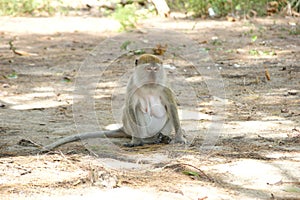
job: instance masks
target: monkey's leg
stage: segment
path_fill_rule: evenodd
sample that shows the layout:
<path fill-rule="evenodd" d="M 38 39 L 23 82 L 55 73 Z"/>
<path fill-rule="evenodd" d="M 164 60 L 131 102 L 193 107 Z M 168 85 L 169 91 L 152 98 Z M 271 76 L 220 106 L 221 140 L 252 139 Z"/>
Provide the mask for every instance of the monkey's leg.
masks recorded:
<path fill-rule="evenodd" d="M 143 116 L 137 116 L 139 115 L 137 110 L 139 110 L 138 107 L 127 106 L 126 112 L 127 114 L 123 121 L 124 127 L 126 124 L 127 131 L 130 135 L 131 134 L 132 139 L 131 142 L 123 144 L 127 147 L 141 146 L 144 144 L 140 136 L 140 132 L 141 126 L 140 124 L 144 124 L 143 120 L 144 120 Z"/>
<path fill-rule="evenodd" d="M 160 131 L 158 139 L 159 139 L 159 143 L 169 144 L 172 140 L 172 138 L 170 136 L 173 129 L 172 121 L 169 118 L 165 125 L 163 129 Z"/>
<path fill-rule="evenodd" d="M 144 141 L 144 144 L 169 144 L 172 140 L 169 136 L 165 135 L 161 132 L 156 135 L 150 138 L 146 138 L 142 141 Z"/>
<path fill-rule="evenodd" d="M 125 144 L 125 146 L 130 147 L 137 146 L 141 146 L 146 143 L 147 144 L 149 144 L 160 143 L 161 139 L 161 138 L 157 137 L 159 136 L 158 133 L 154 133 L 154 135 L 155 136 L 151 135 L 148 134 L 153 134 L 148 132 L 149 127 L 151 124 L 151 117 L 149 113 L 145 113 L 141 110 L 140 105 L 141 104 L 138 104 L 133 115 L 133 112 L 131 115 L 135 117 L 133 117 L 134 121 L 134 129 L 132 129 L 132 141 L 129 143 Z M 134 111 L 129 111 L 132 112 Z"/>
<path fill-rule="evenodd" d="M 141 138 L 136 137 L 132 136 L 132 138 L 131 142 L 127 143 L 124 144 L 125 147 L 129 147 L 142 146 L 144 145 L 144 143 L 141 139 Z"/>
<path fill-rule="evenodd" d="M 132 142 L 128 145 L 126 146 L 137 146 L 143 144 L 157 144 L 161 143 L 168 144 L 170 143 L 171 139 L 168 135 L 170 135 L 172 128 L 170 120 L 168 120 L 165 124 L 163 129 L 161 130 L 157 130 L 157 132 L 153 130 L 153 126 L 157 126 L 157 124 L 152 124 L 153 121 L 152 121 L 154 117 L 149 115 L 148 113 L 145 113 L 139 110 L 137 110 L 136 114 L 138 121 L 137 128 L 135 128 L 139 131 L 136 133 L 138 134 L 136 138 L 134 138 Z M 169 129 L 165 132 L 164 129 Z M 164 120 L 162 119 L 162 120 L 164 124 Z"/>

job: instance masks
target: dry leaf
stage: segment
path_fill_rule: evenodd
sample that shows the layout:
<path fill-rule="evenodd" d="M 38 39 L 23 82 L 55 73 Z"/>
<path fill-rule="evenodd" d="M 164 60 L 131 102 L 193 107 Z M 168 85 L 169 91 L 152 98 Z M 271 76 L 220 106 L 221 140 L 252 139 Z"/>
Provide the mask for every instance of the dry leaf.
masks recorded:
<path fill-rule="evenodd" d="M 13 50 L 14 53 L 21 56 L 37 56 L 37 54 L 33 53 L 29 53 L 25 51 L 19 50 Z"/>
<path fill-rule="evenodd" d="M 200 41 L 199 44 L 207 44 L 209 42 L 206 40 L 202 41 Z"/>
<path fill-rule="evenodd" d="M 271 80 L 269 71 L 268 70 L 266 67 L 267 66 L 264 66 L 265 70 L 265 76 L 269 82 Z"/>
<path fill-rule="evenodd" d="M 235 18 L 231 16 L 227 16 L 227 21 L 231 22 L 235 22 L 237 20 Z"/>
<path fill-rule="evenodd" d="M 164 55 L 165 51 L 166 52 L 168 46 L 166 43 L 164 46 L 160 44 L 157 44 L 155 48 L 153 48 L 153 53 L 156 55 Z"/>
<path fill-rule="evenodd" d="M 267 6 L 267 11 L 268 15 L 272 15 L 273 13 L 277 13 L 278 11 L 278 9 L 279 5 L 277 1 L 272 1 L 268 3 Z"/>

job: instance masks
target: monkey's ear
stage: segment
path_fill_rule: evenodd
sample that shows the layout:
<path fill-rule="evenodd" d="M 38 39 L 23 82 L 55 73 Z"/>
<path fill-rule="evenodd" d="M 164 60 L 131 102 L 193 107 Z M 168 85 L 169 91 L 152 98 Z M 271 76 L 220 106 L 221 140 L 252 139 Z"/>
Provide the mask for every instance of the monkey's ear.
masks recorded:
<path fill-rule="evenodd" d="M 135 66 L 139 65 L 138 64 L 138 59 L 136 59 L 135 62 Z"/>

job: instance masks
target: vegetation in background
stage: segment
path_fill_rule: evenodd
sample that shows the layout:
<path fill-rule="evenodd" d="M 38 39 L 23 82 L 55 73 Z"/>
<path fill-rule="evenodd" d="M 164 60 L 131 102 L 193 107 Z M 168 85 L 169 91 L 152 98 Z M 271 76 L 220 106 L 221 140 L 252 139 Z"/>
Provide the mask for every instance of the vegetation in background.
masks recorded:
<path fill-rule="evenodd" d="M 196 17 L 201 17 L 208 16 L 208 9 L 211 7 L 218 16 L 234 15 L 245 16 L 254 14 L 258 16 L 263 16 L 269 14 L 269 9 L 274 9 L 273 12 L 275 13 L 285 9 L 289 6 L 299 13 L 300 7 L 300 0 L 288 0 L 290 1 L 282 0 L 273 1 L 269 0 L 166 0 L 171 8 L 171 9 L 180 11 L 185 12 L 193 12 Z M 270 7 L 270 2 L 272 6 Z"/>
<path fill-rule="evenodd" d="M 151 6 L 147 8 L 143 6 L 136 2 L 132 2 L 134 3 L 123 5 L 118 3 L 116 8 L 112 13 L 112 17 L 120 22 L 121 26 L 120 32 L 121 31 L 126 31 L 136 27 L 137 23 L 139 19 L 144 18 L 151 12 L 155 9 L 152 7 L 151 9 Z"/>
<path fill-rule="evenodd" d="M 138 18 L 137 11 L 137 7 L 133 4 L 127 4 L 129 5 L 121 6 L 123 5 L 118 5 L 112 15 L 113 17 L 114 18 L 119 21 L 121 25 L 121 30 L 119 31 L 129 30 L 127 29 L 135 28 Z"/>
<path fill-rule="evenodd" d="M 185 11 L 191 11 L 195 13 L 195 16 L 207 16 L 208 14 L 208 8 L 213 8 L 213 9 L 218 16 L 225 16 L 229 14 L 233 14 L 234 15 L 238 14 L 243 15 L 241 14 L 246 14 L 251 10 L 255 10 L 259 15 L 263 15 L 266 11 L 266 6 L 269 1 L 270 0 L 186 0 L 188 1 L 180 0 L 169 0 L 169 4 L 178 9 L 182 9 L 183 8 L 187 10 Z"/>
<path fill-rule="evenodd" d="M 124 5 L 120 4 L 117 4 L 116 8 L 112 13 L 112 17 L 120 22 L 121 26 L 120 32 L 121 31 L 127 31 L 133 28 L 136 28 L 137 23 L 139 19 L 146 18 L 146 16 L 150 14 L 154 11 L 154 7 L 151 5 L 144 5 L 142 6 L 138 1 L 128 4 Z"/>
<path fill-rule="evenodd" d="M 105 0 L 91 1 L 92 5 L 82 3 L 81 7 L 71 7 L 72 1 L 60 0 L 0 0 L 0 16 L 50 16 L 57 13 L 67 14 L 71 11 L 75 10 L 89 12 L 90 9 L 99 16 L 104 16 L 111 15 L 120 22 L 123 30 L 127 30 L 136 26 L 138 19 L 147 15 L 155 10 L 155 6 L 148 0 Z M 165 0 L 172 11 L 190 12 L 196 17 L 207 17 L 209 14 L 207 9 L 212 8 L 215 14 L 220 17 L 224 16 L 245 17 L 271 15 L 275 13 L 279 13 L 296 16 L 300 16 L 300 0 L 218 0 Z"/>
<path fill-rule="evenodd" d="M 63 1 L 61 0 L 0 0 L 0 16 L 8 15 L 9 16 L 26 16 L 30 15 L 32 16 L 39 15 L 42 13 L 49 15 L 53 15 L 57 11 L 55 7 L 52 5 L 59 4 Z"/>

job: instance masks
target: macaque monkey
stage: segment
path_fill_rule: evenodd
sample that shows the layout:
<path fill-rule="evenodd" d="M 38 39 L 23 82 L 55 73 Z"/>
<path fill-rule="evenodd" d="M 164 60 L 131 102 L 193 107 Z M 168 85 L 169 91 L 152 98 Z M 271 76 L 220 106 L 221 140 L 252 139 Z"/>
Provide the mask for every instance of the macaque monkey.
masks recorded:
<path fill-rule="evenodd" d="M 143 54 L 135 61 L 136 68 L 128 83 L 126 92 L 125 101 L 122 118 L 123 127 L 116 130 L 86 133 L 68 136 L 44 147 L 45 150 L 50 150 L 67 143 L 90 138 L 131 138 L 131 142 L 124 145 L 129 147 L 138 146 L 145 144 L 164 143 L 169 143 L 171 140 L 169 136 L 174 128 L 175 134 L 174 143 L 187 143 L 183 135 L 184 131 L 181 127 L 178 115 L 177 105 L 175 99 L 171 90 L 166 86 L 167 78 L 163 68 L 163 64 L 162 60 L 155 56 L 150 54 Z"/>

